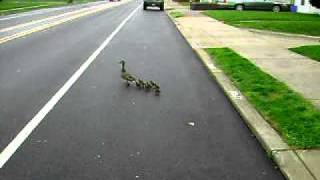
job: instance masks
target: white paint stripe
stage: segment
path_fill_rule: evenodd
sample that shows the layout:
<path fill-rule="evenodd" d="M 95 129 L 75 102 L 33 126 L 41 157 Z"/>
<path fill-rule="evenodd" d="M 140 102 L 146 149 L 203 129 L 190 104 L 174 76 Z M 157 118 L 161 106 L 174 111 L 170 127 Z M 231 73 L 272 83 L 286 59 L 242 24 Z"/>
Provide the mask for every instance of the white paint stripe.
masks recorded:
<path fill-rule="evenodd" d="M 82 8 L 81 6 L 87 5 L 104 4 L 100 2 L 102 1 L 97 1 L 99 2 L 92 2 L 84 4 L 76 5 L 65 6 L 52 8 L 46 9 L 42 9 L 29 12 L 25 12 L 15 15 L 9 15 L 9 17 L 0 18 L 0 21 L 2 21 L 14 19 L 24 17 L 36 15 L 42 14 L 49 13 L 56 11 L 65 10 L 72 8 L 76 8 L 78 7 Z"/>
<path fill-rule="evenodd" d="M 18 134 L 7 146 L 0 154 L 0 168 L 2 168 L 5 164 L 15 152 L 22 144 L 33 131 L 41 122 L 44 118 L 54 107 L 64 95 L 72 86 L 79 78 L 96 58 L 101 52 L 110 42 L 123 27 L 137 11 L 141 6 L 140 4 L 136 9 L 131 12 L 119 25 L 105 40 L 94 52 L 81 66 L 56 93 L 42 108 L 27 124 Z"/>
<path fill-rule="evenodd" d="M 24 17 L 36 15 L 40 14 L 49 13 L 55 11 L 61 10 L 62 8 L 60 7 L 58 8 L 43 9 L 42 8 L 40 12 L 39 10 L 29 12 L 25 12 L 18 15 L 11 16 L 9 17 L 1 18 L 0 21 L 3 21 L 13 19 Z M 63 8 L 69 9 L 72 7 L 64 7 Z"/>
<path fill-rule="evenodd" d="M 0 28 L 0 32 L 6 32 L 11 30 L 15 30 L 15 29 L 24 27 L 29 26 L 40 23 L 51 20 L 53 20 L 63 17 L 61 18 L 73 15 L 80 13 L 86 12 L 93 11 L 99 8 L 104 8 L 102 7 L 96 6 L 92 6 L 92 7 L 81 9 L 74 11 L 67 12 L 62 14 L 52 16 L 42 19 L 31 21 L 26 23 L 20 24 L 13 26 L 1 29 Z"/>

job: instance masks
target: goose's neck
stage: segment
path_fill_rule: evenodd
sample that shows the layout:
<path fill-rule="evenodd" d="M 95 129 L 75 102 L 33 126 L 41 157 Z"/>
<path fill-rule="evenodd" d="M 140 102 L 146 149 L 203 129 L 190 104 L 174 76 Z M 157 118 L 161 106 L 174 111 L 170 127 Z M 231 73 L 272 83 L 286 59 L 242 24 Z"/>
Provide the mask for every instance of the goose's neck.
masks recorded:
<path fill-rule="evenodd" d="M 122 62 L 122 70 L 120 71 L 125 72 L 126 72 L 125 68 L 125 64 L 126 63 Z"/>

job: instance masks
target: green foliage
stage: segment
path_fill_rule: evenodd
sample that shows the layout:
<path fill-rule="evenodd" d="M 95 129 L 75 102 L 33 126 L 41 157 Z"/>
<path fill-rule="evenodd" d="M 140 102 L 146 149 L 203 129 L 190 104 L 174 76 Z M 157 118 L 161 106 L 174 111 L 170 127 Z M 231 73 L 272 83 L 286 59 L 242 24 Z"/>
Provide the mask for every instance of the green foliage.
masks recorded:
<path fill-rule="evenodd" d="M 84 3 L 92 1 L 95 1 L 93 0 L 1 0 L 3 1 L 0 0 L 0 14 L 6 14 L 15 13 L 33 10 L 36 9 L 44 8 L 61 6 L 66 5 L 69 3 Z M 24 9 L 19 9 L 22 8 Z"/>
<path fill-rule="evenodd" d="M 11 9 L 22 8 L 32 7 L 39 6 L 46 6 L 48 7 L 53 6 L 62 5 L 66 4 L 65 2 L 57 1 L 58 2 L 46 1 L 42 2 L 34 1 L 17 1 L 5 0 L 1 2 L 0 8 L 0 12 L 2 11 L 6 11 Z"/>
<path fill-rule="evenodd" d="M 184 15 L 182 12 L 178 11 L 171 11 L 170 13 L 170 17 L 171 15 L 173 18 L 177 18 L 185 16 Z"/>
<path fill-rule="evenodd" d="M 312 59 L 320 62 L 320 45 L 312 45 L 308 46 L 303 46 L 295 48 L 290 48 L 290 50 L 302 55 L 306 56 Z"/>
<path fill-rule="evenodd" d="M 204 14 L 216 19 L 223 21 L 228 24 L 240 27 L 259 29 L 283 32 L 320 36 L 320 16 L 316 14 L 305 14 L 286 12 L 275 13 L 271 12 L 257 11 L 238 11 L 223 10 L 219 11 L 205 11 Z"/>
<path fill-rule="evenodd" d="M 241 91 L 264 117 L 287 141 L 289 145 L 300 148 L 313 148 L 320 147 L 320 111 L 309 102 L 297 93 L 292 90 L 284 84 L 258 68 L 248 60 L 242 57 L 230 49 L 226 48 L 211 48 L 206 50 L 211 57 L 214 58 L 215 62 L 230 78 Z"/>

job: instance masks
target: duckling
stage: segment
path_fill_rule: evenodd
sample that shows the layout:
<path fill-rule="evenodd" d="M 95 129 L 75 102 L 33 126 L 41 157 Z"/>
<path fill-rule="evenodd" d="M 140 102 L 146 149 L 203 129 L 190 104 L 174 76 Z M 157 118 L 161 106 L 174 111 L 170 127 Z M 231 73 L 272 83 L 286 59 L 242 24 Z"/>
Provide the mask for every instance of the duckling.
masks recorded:
<path fill-rule="evenodd" d="M 154 82 L 155 81 L 150 81 L 151 86 L 152 84 L 152 89 L 156 90 L 155 91 L 155 95 L 158 96 L 159 96 L 161 91 L 160 92 L 160 88 L 159 85 Z"/>
<path fill-rule="evenodd" d="M 146 85 L 146 82 L 142 80 L 140 81 L 141 85 L 141 89 L 142 87 L 144 89 Z"/>
<path fill-rule="evenodd" d="M 153 81 L 149 81 L 152 86 L 153 89 L 159 89 L 160 88 L 158 84 L 157 84 Z"/>
<path fill-rule="evenodd" d="M 143 88 L 144 84 L 144 81 L 140 79 L 139 78 L 136 82 L 135 80 L 136 85 L 139 89 Z"/>
<path fill-rule="evenodd" d="M 158 89 L 155 89 L 155 95 L 158 96 L 159 96 L 161 91 L 160 92 L 160 88 L 156 88 Z"/>
<path fill-rule="evenodd" d="M 153 86 L 149 83 L 151 82 L 145 82 L 144 90 L 145 89 L 147 91 L 149 91 L 152 87 Z"/>

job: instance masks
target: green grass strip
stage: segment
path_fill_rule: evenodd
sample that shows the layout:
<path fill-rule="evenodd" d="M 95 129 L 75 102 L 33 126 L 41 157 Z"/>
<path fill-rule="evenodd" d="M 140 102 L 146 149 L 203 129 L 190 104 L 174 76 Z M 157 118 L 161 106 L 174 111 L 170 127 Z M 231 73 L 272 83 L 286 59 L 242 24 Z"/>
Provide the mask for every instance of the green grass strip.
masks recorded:
<path fill-rule="evenodd" d="M 246 59 L 242 57 L 232 50 L 228 48 L 210 48 L 205 50 L 214 60 L 215 64 L 223 70 L 240 90 L 270 124 L 286 139 L 289 145 L 299 148 L 313 148 L 320 147 L 320 111 L 308 101 L 292 90 L 286 85 L 263 71 Z"/>
<path fill-rule="evenodd" d="M 39 9 L 45 8 L 56 7 L 62 6 L 75 4 L 86 3 L 96 1 L 94 0 L 74 0 L 72 4 L 68 4 L 68 0 L 52 0 L 48 1 L 44 0 L 31 0 L 33 1 L 27 0 L 21 0 L 17 1 L 11 0 L 3 0 L 1 1 L 0 2 L 0 15 L 5 15 L 10 14 L 24 12 Z"/>
<path fill-rule="evenodd" d="M 178 11 L 171 11 L 170 13 L 170 17 L 171 15 L 173 18 L 177 18 L 185 16 L 184 15 L 182 12 Z"/>
<path fill-rule="evenodd" d="M 253 11 L 237 11 L 223 10 L 219 11 L 215 10 L 216 11 L 205 11 L 204 14 L 208 16 L 218 20 L 223 21 L 227 24 L 232 25 L 239 27 L 258 29 L 265 30 L 281 32 L 297 34 L 302 34 L 316 36 L 320 36 L 320 16 L 317 14 L 306 14 L 286 12 L 274 13 L 275 12 Z"/>
<path fill-rule="evenodd" d="M 277 13 L 265 11 L 245 11 L 223 10 L 209 10 L 204 12 L 204 14 L 205 14 L 216 19 L 230 22 L 233 21 L 296 21 L 312 21 L 316 22 L 320 20 L 320 18 L 318 14 L 302 14 L 300 13 L 282 12 Z"/>
<path fill-rule="evenodd" d="M 320 45 L 311 45 L 307 46 L 303 46 L 294 48 L 290 48 L 290 50 L 297 53 L 310 58 L 312 59 L 320 62 Z"/>
<path fill-rule="evenodd" d="M 30 8 L 40 6 L 54 6 L 68 4 L 65 2 L 32 2 L 25 2 L 27 1 L 15 2 L 7 1 L 1 2 L 0 0 L 0 11 L 6 11 L 13 10 L 21 8 Z"/>

